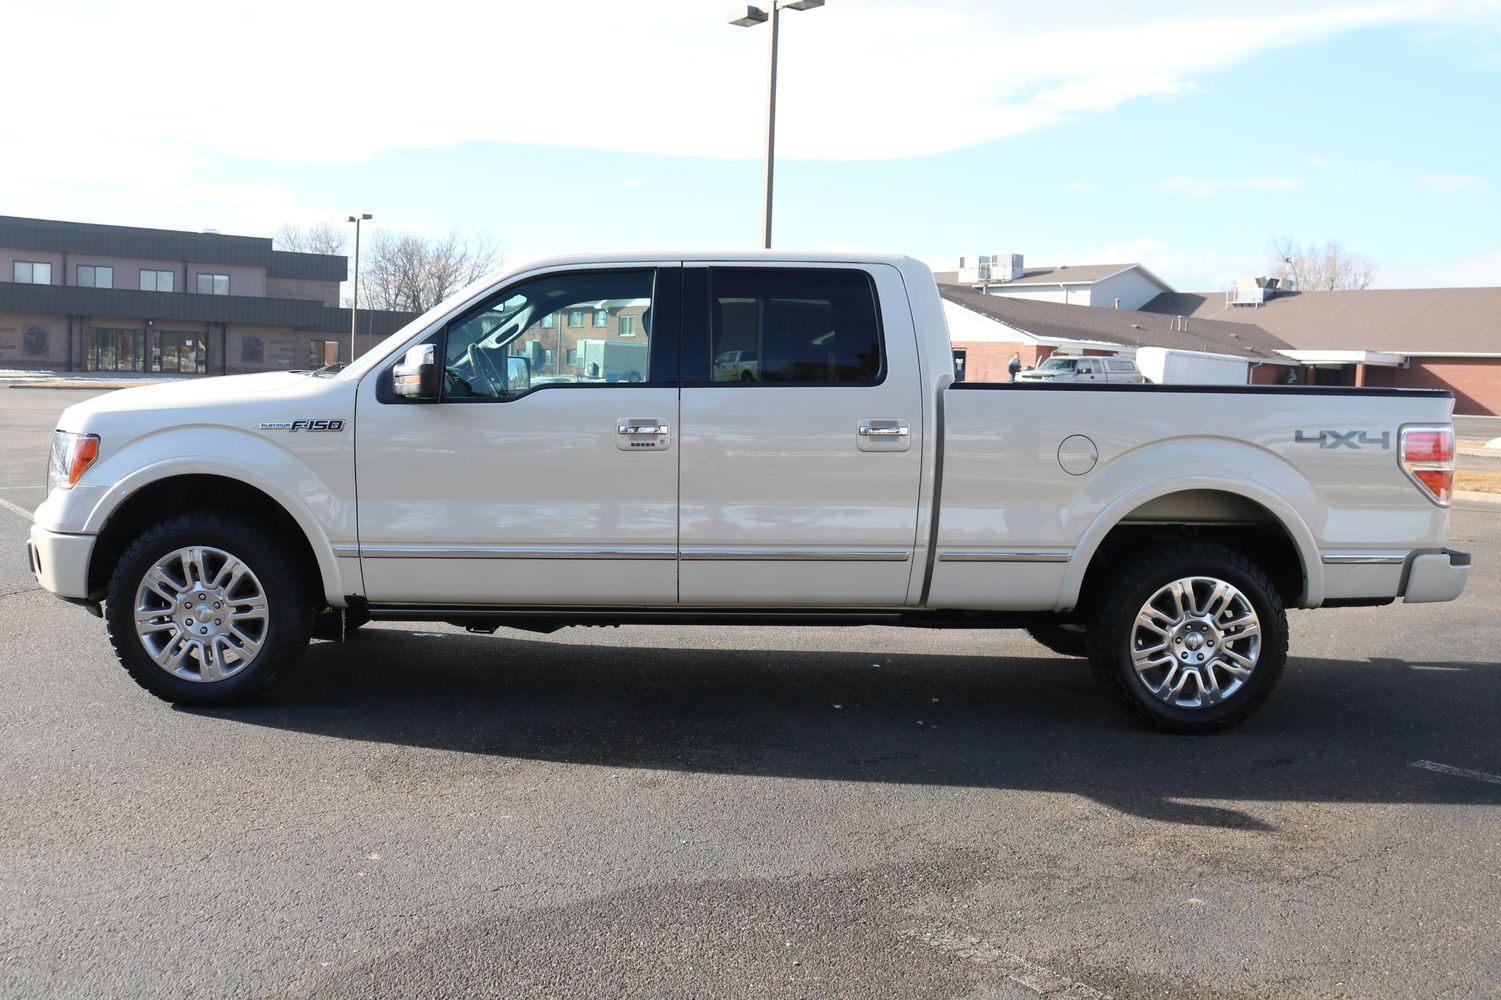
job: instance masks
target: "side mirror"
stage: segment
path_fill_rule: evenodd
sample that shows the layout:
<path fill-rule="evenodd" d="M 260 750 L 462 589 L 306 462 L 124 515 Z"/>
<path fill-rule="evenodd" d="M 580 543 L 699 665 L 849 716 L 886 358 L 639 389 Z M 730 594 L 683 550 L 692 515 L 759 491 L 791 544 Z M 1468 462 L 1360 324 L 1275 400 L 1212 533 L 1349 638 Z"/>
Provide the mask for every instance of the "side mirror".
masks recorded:
<path fill-rule="evenodd" d="M 512 394 L 524 393 L 531 388 L 531 365 L 529 360 L 523 357 L 507 356 L 507 393 Z"/>
<path fill-rule="evenodd" d="M 395 394 L 399 397 L 420 401 L 437 401 L 440 395 L 443 370 L 436 360 L 436 346 L 432 344 L 422 344 L 411 348 L 407 351 L 402 362 L 398 363 L 393 370 Z"/>

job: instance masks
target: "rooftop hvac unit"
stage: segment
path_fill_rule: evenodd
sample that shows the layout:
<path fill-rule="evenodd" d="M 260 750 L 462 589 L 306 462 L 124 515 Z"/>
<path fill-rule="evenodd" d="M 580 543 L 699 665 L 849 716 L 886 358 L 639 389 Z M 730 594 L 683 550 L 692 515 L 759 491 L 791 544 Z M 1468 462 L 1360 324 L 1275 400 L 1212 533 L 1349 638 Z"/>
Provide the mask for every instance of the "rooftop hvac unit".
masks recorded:
<path fill-rule="evenodd" d="M 976 256 L 964 256 L 959 259 L 958 280 L 961 284 L 973 284 L 988 283 L 991 279 L 991 257 L 986 254 Z"/>
<path fill-rule="evenodd" d="M 1019 279 L 1023 276 L 1023 255 L 1018 253 L 993 254 L 990 259 L 992 280 L 1001 281 L 1007 281 Z"/>

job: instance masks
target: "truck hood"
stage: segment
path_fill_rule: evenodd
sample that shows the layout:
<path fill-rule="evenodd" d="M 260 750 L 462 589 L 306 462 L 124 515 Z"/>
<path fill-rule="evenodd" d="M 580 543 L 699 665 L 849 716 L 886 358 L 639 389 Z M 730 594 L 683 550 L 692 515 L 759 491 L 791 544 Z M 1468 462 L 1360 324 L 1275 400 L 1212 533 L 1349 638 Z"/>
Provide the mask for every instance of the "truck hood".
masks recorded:
<path fill-rule="evenodd" d="M 58 427 L 67 430 L 84 430 L 82 425 L 106 414 L 172 411 L 189 409 L 210 412 L 222 408 L 230 408 L 232 403 L 254 399 L 269 402 L 277 393 L 291 398 L 306 398 L 309 389 L 329 385 L 333 380 L 284 371 L 252 374 L 186 379 L 112 391 L 68 407 L 59 419 Z"/>

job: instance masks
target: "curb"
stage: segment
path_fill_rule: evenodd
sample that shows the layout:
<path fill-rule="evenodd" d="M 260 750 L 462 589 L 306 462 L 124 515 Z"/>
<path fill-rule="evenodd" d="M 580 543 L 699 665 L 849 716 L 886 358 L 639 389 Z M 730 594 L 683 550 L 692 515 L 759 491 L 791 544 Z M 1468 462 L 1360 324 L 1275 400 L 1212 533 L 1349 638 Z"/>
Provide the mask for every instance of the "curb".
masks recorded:
<path fill-rule="evenodd" d="M 1501 506 L 1501 494 L 1472 491 L 1454 491 L 1453 499 L 1493 506 Z"/>

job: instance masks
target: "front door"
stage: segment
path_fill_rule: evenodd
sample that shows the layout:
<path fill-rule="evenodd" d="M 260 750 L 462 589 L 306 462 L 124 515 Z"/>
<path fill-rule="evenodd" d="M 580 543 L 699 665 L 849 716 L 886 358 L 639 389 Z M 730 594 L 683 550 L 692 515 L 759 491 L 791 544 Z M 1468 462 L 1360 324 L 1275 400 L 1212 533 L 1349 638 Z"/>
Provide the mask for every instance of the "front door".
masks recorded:
<path fill-rule="evenodd" d="M 440 403 L 399 400 L 390 393 L 390 362 L 362 382 L 356 426 L 359 544 L 366 597 L 371 603 L 648 606 L 675 604 L 678 482 L 677 323 L 681 268 L 649 265 L 622 269 L 582 269 L 515 280 L 452 322 L 432 339 L 447 371 Z"/>
<path fill-rule="evenodd" d="M 922 454 L 923 416 L 915 334 L 900 275 L 893 266 L 691 266 L 684 270 L 680 601 L 685 605 L 836 606 L 883 607 L 904 605 L 912 572 Z"/>

